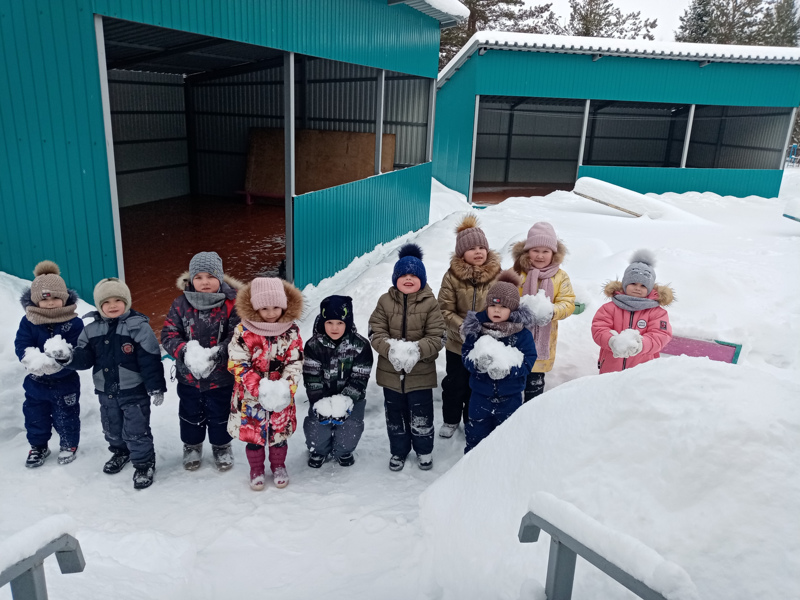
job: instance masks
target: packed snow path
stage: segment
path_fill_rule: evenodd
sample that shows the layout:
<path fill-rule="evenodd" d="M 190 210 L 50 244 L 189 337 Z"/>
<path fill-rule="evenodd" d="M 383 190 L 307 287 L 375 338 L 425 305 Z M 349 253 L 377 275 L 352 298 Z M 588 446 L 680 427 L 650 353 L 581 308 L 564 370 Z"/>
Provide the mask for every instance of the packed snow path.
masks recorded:
<path fill-rule="evenodd" d="M 391 473 L 381 394 L 372 377 L 367 394 L 366 429 L 350 469 L 328 463 L 318 470 L 309 469 L 302 430 L 290 439 L 287 466 L 292 483 L 282 491 L 269 484 L 262 493 L 250 491 L 243 443 L 234 443 L 237 464 L 227 474 L 214 471 L 207 443 L 202 469 L 193 473 L 182 470 L 175 387 L 171 382 L 164 404 L 151 410 L 157 458 L 156 484 L 140 493 L 133 490 L 130 467 L 111 477 L 100 471 L 109 454 L 101 432 L 98 404 L 88 371 L 82 374 L 82 439 L 75 463 L 60 467 L 52 456 L 42 469 L 25 469 L 27 449 L 21 407 L 24 370 L 13 353 L 13 338 L 23 313 L 17 298 L 29 283 L 0 273 L 0 504 L 0 538 L 53 514 L 71 515 L 88 564 L 84 573 L 61 578 L 53 561 L 45 564 L 53 598 L 202 599 L 279 595 L 283 598 L 306 598 L 322 593 L 331 598 L 437 598 L 449 595 L 429 576 L 426 533 L 419 515 L 419 495 L 461 459 L 464 445 L 463 430 L 450 440 L 435 439 L 433 471 L 422 472 L 411 459 L 401 473 Z M 798 261 L 800 254 L 799 224 L 781 217 L 786 200 L 720 198 L 712 194 L 669 194 L 655 198 L 669 207 L 660 218 L 633 218 L 571 194 L 558 192 L 545 198 L 512 199 L 478 213 L 491 246 L 502 253 L 504 267 L 511 266 L 509 251 L 535 221 L 549 220 L 570 251 L 564 266 L 587 310 L 562 322 L 555 370 L 547 376 L 547 389 L 584 376 L 596 376 L 597 350 L 589 331 L 592 316 L 604 300 L 600 292 L 603 282 L 621 276 L 632 250 L 646 246 L 658 253 L 657 280 L 674 286 L 679 301 L 668 310 L 676 334 L 739 342 L 744 345 L 740 363 L 780 380 L 798 381 L 800 323 Z M 436 293 L 456 242 L 453 230 L 461 215 L 445 216 L 464 205 L 438 188 L 431 214 L 444 220 L 377 248 L 334 277 L 306 290 L 308 306 L 301 328 L 304 341 L 309 335 L 321 298 L 336 292 L 353 296 L 357 329 L 366 336 L 368 318 L 379 296 L 389 288 L 398 246 L 412 238 L 424 248 L 428 280 Z M 795 576 L 799 553 L 797 541 L 787 545 L 787 579 Z M 735 512 L 755 500 L 744 490 L 724 508 Z M 585 438 L 580 452 L 591 455 L 605 440 Z M 519 586 L 493 588 L 504 598 L 518 598 Z M 302 388 L 297 397 L 300 422 L 309 408 Z M 441 423 L 441 388 L 434 391 L 437 430 Z M 659 551 L 692 573 L 692 566 L 660 546 Z M 700 594 L 709 599 L 708 584 L 729 574 L 713 571 Z M 786 188 L 800 196 L 797 175 L 791 172 Z M 609 456 L 622 471 L 632 455 Z M 544 569 L 524 562 L 531 577 L 544 577 Z M 790 528 L 771 527 L 766 535 L 793 535 Z M 438 360 L 439 382 L 444 376 L 444 351 Z M 635 504 L 626 507 L 634 524 L 639 510 Z M 565 452 L 554 435 L 553 456 Z M 525 554 L 508 558 L 519 569 Z M 451 526 L 468 529 L 474 524 L 460 521 Z M 10 599 L 10 590 L 3 588 L 0 600 Z M 92 308 L 82 302 L 79 315 Z"/>

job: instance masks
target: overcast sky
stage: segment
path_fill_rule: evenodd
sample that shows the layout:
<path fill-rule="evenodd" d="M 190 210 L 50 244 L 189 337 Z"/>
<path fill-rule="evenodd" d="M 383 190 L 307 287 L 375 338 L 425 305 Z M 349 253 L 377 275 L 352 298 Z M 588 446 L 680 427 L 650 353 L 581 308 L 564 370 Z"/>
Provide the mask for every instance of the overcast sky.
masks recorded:
<path fill-rule="evenodd" d="M 614 0 L 614 4 L 625 13 L 640 11 L 643 17 L 658 19 L 658 27 L 653 31 L 656 41 L 674 41 L 674 31 L 679 27 L 679 18 L 690 4 L 690 0 Z M 565 21 L 569 15 L 569 5 L 568 0 L 526 0 L 529 5 L 542 4 L 552 2 L 554 11 Z"/>

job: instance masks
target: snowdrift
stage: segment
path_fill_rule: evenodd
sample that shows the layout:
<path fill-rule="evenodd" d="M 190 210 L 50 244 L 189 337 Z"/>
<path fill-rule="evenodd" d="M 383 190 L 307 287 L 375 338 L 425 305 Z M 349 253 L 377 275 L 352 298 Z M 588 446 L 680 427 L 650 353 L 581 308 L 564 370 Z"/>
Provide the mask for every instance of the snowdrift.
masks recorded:
<path fill-rule="evenodd" d="M 446 599 L 483 597 L 519 599 L 521 589 L 536 590 L 544 582 L 549 545 L 545 533 L 535 545 L 517 542 L 519 524 L 536 492 L 546 492 L 572 504 L 603 525 L 637 539 L 687 571 L 703 598 L 724 600 L 750 597 L 787 598 L 796 593 L 800 561 L 800 520 L 796 517 L 800 486 L 795 470 L 800 458 L 796 437 L 800 425 L 799 384 L 778 380 L 758 370 L 687 357 L 662 358 L 624 372 L 577 379 L 560 386 L 528 404 L 436 482 L 421 496 L 421 512 L 429 556 L 430 593 Z M 611 599 L 631 597 L 625 589 L 579 559 L 574 597 Z M 637 557 L 630 556 L 632 569 Z"/>

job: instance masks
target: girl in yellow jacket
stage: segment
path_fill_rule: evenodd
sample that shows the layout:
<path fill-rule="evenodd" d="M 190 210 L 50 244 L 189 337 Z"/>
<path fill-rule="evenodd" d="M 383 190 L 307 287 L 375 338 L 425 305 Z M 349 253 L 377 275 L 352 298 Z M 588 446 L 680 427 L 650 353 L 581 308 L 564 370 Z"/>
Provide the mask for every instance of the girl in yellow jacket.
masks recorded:
<path fill-rule="evenodd" d="M 558 322 L 573 314 L 575 307 L 575 296 L 568 274 L 560 267 L 567 252 L 565 245 L 558 239 L 551 224 L 544 222 L 538 222 L 531 227 L 525 241 L 516 243 L 512 250 L 514 261 L 514 270 L 521 276 L 523 281 L 519 290 L 524 302 L 528 304 L 534 314 L 535 322 L 532 332 L 537 352 L 537 361 L 528 377 L 524 395 L 525 402 L 543 393 L 545 374 L 551 370 L 555 359 L 558 329 Z"/>

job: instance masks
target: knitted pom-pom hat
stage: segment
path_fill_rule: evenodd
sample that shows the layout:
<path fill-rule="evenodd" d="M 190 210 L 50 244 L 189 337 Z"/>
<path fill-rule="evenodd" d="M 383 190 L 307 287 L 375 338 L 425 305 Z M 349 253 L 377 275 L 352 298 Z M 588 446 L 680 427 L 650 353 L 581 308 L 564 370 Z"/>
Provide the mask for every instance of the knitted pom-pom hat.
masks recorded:
<path fill-rule="evenodd" d="M 478 220 L 475 214 L 467 214 L 455 229 L 457 235 L 455 253 L 459 258 L 463 257 L 465 252 L 476 246 L 482 246 L 489 250 L 488 241 L 483 231 L 478 226 Z"/>
<path fill-rule="evenodd" d="M 519 287 L 521 283 L 521 278 L 511 269 L 501 272 L 495 282 L 490 288 L 487 293 L 486 304 L 487 308 L 491 306 L 502 306 L 514 311 L 518 309 L 520 304 Z"/>
<path fill-rule="evenodd" d="M 288 304 L 287 299 L 282 280 L 278 278 L 267 278 L 262 277 L 253 279 L 251 286 L 251 304 L 255 310 L 270 307 L 278 307 L 285 310 Z"/>
<path fill-rule="evenodd" d="M 50 260 L 46 260 L 38 263 L 33 271 L 35 278 L 31 285 L 31 299 L 37 306 L 40 301 L 55 298 L 61 299 L 65 305 L 69 297 L 69 293 L 65 281 L 60 275 L 60 270 L 57 264 Z"/>
<path fill-rule="evenodd" d="M 645 249 L 639 249 L 631 257 L 629 266 L 626 269 L 622 281 L 623 294 L 626 287 L 632 283 L 640 283 L 646 287 L 649 295 L 655 284 L 656 275 L 653 266 L 654 268 L 656 262 L 654 254 L 650 251 Z"/>
<path fill-rule="evenodd" d="M 394 267 L 392 279 L 393 286 L 397 286 L 397 281 L 401 276 L 410 274 L 420 278 L 420 290 L 426 286 L 427 280 L 425 267 L 422 261 L 423 255 L 422 249 L 416 244 L 411 243 L 407 243 L 400 248 L 398 254 L 399 258 Z"/>

